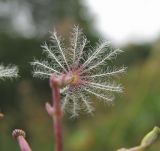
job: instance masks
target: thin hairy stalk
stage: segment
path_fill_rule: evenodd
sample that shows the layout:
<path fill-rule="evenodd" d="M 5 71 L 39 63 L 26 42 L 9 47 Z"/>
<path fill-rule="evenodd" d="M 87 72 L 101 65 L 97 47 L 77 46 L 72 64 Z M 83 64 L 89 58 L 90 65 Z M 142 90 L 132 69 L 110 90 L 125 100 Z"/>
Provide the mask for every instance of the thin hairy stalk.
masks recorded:
<path fill-rule="evenodd" d="M 94 109 L 90 104 L 91 103 L 87 101 L 83 95 L 81 95 L 81 98 L 85 105 L 87 109 L 86 109 L 88 113 L 92 113 Z"/>
<path fill-rule="evenodd" d="M 122 52 L 120 49 L 117 49 L 111 52 L 103 59 L 101 61 L 97 61 L 97 63 L 96 63 L 92 66 L 91 66 L 88 68 L 82 71 L 82 73 L 88 72 L 89 71 L 95 68 L 96 68 L 104 63 L 104 61 L 112 59 L 112 57 L 113 57 L 119 53 Z"/>
<path fill-rule="evenodd" d="M 41 75 L 45 75 L 49 77 L 51 77 L 49 76 L 53 75 L 45 72 L 38 71 L 36 71 L 32 74 L 35 76 L 40 76 L 44 77 Z"/>
<path fill-rule="evenodd" d="M 73 95 L 73 100 L 72 98 L 73 104 L 73 106 L 72 115 L 73 113 L 72 117 L 74 117 L 78 116 L 78 112 L 77 111 L 79 110 L 79 106 L 75 97 Z"/>
<path fill-rule="evenodd" d="M 91 85 L 103 88 L 111 89 L 115 90 L 113 89 L 118 90 L 121 88 L 118 84 L 117 86 L 109 84 L 107 85 L 103 85 L 98 83 L 90 82 L 86 82 L 90 85 Z"/>
<path fill-rule="evenodd" d="M 60 73 L 60 72 L 46 65 L 45 64 L 38 61 L 34 61 L 36 62 L 32 62 L 32 65 L 37 66 L 39 66 L 43 68 L 48 69 L 51 71 L 55 72 L 56 73 Z"/>
<path fill-rule="evenodd" d="M 57 34 L 54 30 L 53 35 L 51 38 L 54 40 L 56 40 L 58 48 L 59 49 L 64 60 L 66 65 L 67 65 L 68 70 L 70 70 L 70 68 L 66 60 L 65 54 L 64 53 L 61 47 L 60 41 L 59 40 L 57 36 Z"/>
<path fill-rule="evenodd" d="M 90 87 L 103 90 L 107 91 L 116 92 L 122 92 L 122 88 L 118 86 L 113 88 L 114 87 L 106 87 L 108 88 L 105 87 L 94 85 L 93 86 L 92 84 L 88 86 Z"/>
<path fill-rule="evenodd" d="M 57 58 L 51 51 L 48 47 L 46 43 L 42 46 L 42 47 L 44 51 L 48 53 L 48 55 L 52 57 L 64 71 L 67 72 L 67 70 L 65 68 L 60 62 Z"/>
<path fill-rule="evenodd" d="M 81 66 L 84 68 L 94 59 L 95 59 L 100 52 L 106 47 L 110 45 L 109 44 L 108 42 L 103 42 L 105 43 L 100 44 L 94 53 L 88 58 L 86 62 L 83 62 L 85 63 Z"/>
<path fill-rule="evenodd" d="M 74 30 L 73 39 L 73 46 L 74 44 L 73 49 L 73 64 L 75 62 L 76 56 L 77 43 L 78 41 L 79 30 L 78 26 L 74 28 L 75 32 Z"/>
<path fill-rule="evenodd" d="M 78 65 L 81 58 L 83 54 L 83 51 L 86 45 L 87 41 L 86 37 L 83 41 L 83 44 L 81 46 L 79 55 L 75 64 Z"/>
<path fill-rule="evenodd" d="M 97 97 L 107 101 L 108 102 L 114 101 L 113 100 L 113 98 L 108 98 L 101 95 L 92 91 L 88 89 L 83 89 L 86 91 L 90 93 L 91 94 L 95 95 Z"/>
<path fill-rule="evenodd" d="M 69 97 L 69 94 L 67 94 L 64 99 L 62 106 L 63 111 L 68 103 L 69 99 L 68 95 Z"/>
<path fill-rule="evenodd" d="M 92 75 L 88 76 L 83 76 L 81 77 L 89 78 L 93 78 L 107 76 L 113 76 L 118 74 L 123 73 L 125 72 L 126 68 L 122 67 L 124 68 L 118 69 L 120 70 L 115 70 L 110 72 L 99 74 Z"/>

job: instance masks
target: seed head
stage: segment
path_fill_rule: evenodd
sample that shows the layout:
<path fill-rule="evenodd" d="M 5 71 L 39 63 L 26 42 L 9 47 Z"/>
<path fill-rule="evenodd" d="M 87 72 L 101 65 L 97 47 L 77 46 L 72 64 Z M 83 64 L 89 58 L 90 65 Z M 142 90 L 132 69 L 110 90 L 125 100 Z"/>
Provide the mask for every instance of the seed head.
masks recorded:
<path fill-rule="evenodd" d="M 78 26 L 75 26 L 71 34 L 70 44 L 70 48 L 65 48 L 62 39 L 57 34 L 55 30 L 51 35 L 51 41 L 49 45 L 45 44 L 42 46 L 43 50 L 47 57 L 45 60 L 35 60 L 32 64 L 34 68 L 33 75 L 40 78 L 48 78 L 56 80 L 61 90 L 61 93 L 63 97 L 62 102 L 62 107 L 63 109 L 71 112 L 73 116 L 78 115 L 78 110 L 82 109 L 90 113 L 93 111 L 93 108 L 90 101 L 90 95 L 93 95 L 99 99 L 104 101 L 108 103 L 112 102 L 114 98 L 113 92 L 122 92 L 122 87 L 114 82 L 115 81 L 110 82 L 110 77 L 114 77 L 124 72 L 126 68 L 124 67 L 118 68 L 114 68 L 108 64 L 120 53 L 123 51 L 119 49 L 115 49 L 111 46 L 109 42 L 102 41 L 98 43 L 95 48 L 91 48 L 87 50 L 85 48 L 88 42 L 85 36 Z M 51 86 L 53 84 L 50 82 Z"/>
<path fill-rule="evenodd" d="M 25 135 L 26 135 L 24 131 L 20 129 L 16 129 L 12 132 L 12 136 L 16 139 L 17 139 L 17 137 L 21 136 L 25 137 Z"/>
<path fill-rule="evenodd" d="M 25 135 L 26 135 L 24 131 L 20 129 L 15 129 L 12 133 L 12 135 L 17 141 L 21 151 L 32 151 L 26 139 L 25 140 Z"/>

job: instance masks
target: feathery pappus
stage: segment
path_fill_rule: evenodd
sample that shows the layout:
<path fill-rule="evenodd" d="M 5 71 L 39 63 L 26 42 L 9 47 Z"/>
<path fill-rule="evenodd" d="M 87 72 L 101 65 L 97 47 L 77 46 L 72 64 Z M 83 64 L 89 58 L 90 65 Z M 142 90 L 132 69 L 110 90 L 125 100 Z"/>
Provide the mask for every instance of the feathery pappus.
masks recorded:
<path fill-rule="evenodd" d="M 108 77 L 113 77 L 124 72 L 126 68 L 125 67 L 117 68 L 112 67 L 108 63 L 123 51 L 119 49 L 114 49 L 109 42 L 103 41 L 99 42 L 95 48 L 91 48 L 86 51 L 86 46 L 88 42 L 86 37 L 78 26 L 74 26 L 71 34 L 70 43 L 70 47 L 65 49 L 62 37 L 58 36 L 56 30 L 52 33 L 50 38 L 51 40 L 49 46 L 45 43 L 42 47 L 43 49 L 43 53 L 46 54 L 46 59 L 42 60 L 35 60 L 31 63 L 34 69 L 33 74 L 35 77 L 44 78 L 51 78 L 56 76 L 59 83 L 59 86 L 61 90 L 62 100 L 62 109 L 71 112 L 73 116 L 77 116 L 80 110 L 82 109 L 92 114 L 93 108 L 90 100 L 90 96 L 93 95 L 99 99 L 109 103 L 113 101 L 114 97 L 113 93 L 122 91 L 121 85 L 117 84 Z"/>

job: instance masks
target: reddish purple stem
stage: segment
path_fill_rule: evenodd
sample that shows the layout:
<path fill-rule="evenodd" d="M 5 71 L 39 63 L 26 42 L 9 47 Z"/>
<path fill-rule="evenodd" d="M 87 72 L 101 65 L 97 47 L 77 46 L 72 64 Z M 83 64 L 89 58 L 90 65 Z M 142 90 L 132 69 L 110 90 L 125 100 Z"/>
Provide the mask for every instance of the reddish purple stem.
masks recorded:
<path fill-rule="evenodd" d="M 28 144 L 23 136 L 18 136 L 17 139 L 19 146 L 21 150 L 22 151 L 31 151 L 31 150 Z"/>
<path fill-rule="evenodd" d="M 53 127 L 55 139 L 55 151 L 62 151 L 63 149 L 62 134 L 62 122 L 61 124 L 62 120 L 61 122 L 62 118 L 62 113 L 60 99 L 60 90 L 58 86 L 57 85 L 56 80 L 55 82 L 53 78 L 50 82 L 52 83 L 50 83 L 52 91 L 52 96 L 53 110 L 54 112 L 52 117 L 53 119 Z"/>

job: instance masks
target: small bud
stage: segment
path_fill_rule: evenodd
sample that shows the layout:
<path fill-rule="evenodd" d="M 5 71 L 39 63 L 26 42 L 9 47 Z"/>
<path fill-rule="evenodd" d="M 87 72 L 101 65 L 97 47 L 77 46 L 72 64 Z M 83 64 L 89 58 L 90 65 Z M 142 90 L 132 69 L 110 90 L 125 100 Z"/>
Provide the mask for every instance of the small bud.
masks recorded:
<path fill-rule="evenodd" d="M 20 129 L 16 129 L 12 132 L 12 136 L 16 139 L 18 138 L 16 137 L 23 136 L 25 139 L 25 135 L 26 135 L 24 131 Z"/>
<path fill-rule="evenodd" d="M 154 127 L 152 131 L 147 134 L 143 139 L 141 143 L 141 146 L 143 146 L 147 147 L 153 144 L 157 139 L 160 134 L 160 128 L 158 127 Z"/>
<path fill-rule="evenodd" d="M 19 145 L 21 151 L 32 151 L 30 147 L 25 138 L 25 132 L 23 130 L 19 129 L 15 129 L 12 133 L 12 135 L 17 141 Z"/>

